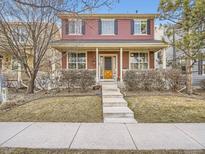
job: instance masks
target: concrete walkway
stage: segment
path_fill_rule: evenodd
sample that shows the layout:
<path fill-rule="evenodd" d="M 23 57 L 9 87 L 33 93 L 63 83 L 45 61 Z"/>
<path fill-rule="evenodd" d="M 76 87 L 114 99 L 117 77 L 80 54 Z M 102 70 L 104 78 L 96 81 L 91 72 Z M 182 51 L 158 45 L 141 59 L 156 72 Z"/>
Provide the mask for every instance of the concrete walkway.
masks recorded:
<path fill-rule="evenodd" d="M 145 150 L 154 149 L 193 149 L 191 150 L 200 149 L 205 149 L 205 124 L 119 124 L 97 123 L 0 123 L 0 147 L 12 147 L 35 148 L 55 148 L 78 149 L 136 149 L 147 149 Z"/>
<path fill-rule="evenodd" d="M 102 82 L 102 96 L 103 110 L 103 114 L 104 122 L 107 123 L 137 123 L 137 122 L 134 118 L 134 114 L 132 110 L 130 110 L 127 106 L 127 102 L 123 97 L 123 96 L 120 91 L 121 90 L 117 87 L 117 83 L 115 82 Z"/>

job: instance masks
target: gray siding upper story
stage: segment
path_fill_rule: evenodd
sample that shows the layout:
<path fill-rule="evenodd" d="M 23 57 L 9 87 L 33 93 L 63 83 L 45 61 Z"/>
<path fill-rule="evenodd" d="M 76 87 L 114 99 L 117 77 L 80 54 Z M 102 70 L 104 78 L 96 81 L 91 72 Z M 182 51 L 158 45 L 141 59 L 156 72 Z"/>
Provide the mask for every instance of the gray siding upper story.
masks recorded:
<path fill-rule="evenodd" d="M 204 67 L 201 75 L 199 72 L 199 66 L 197 61 L 193 66 L 193 71 L 192 75 L 193 79 L 193 85 L 195 86 L 199 86 L 201 81 L 201 80 L 205 79 L 205 69 Z M 168 69 L 170 67 L 172 66 L 169 66 L 170 62 L 171 60 L 172 62 L 173 56 L 173 49 L 174 48 L 170 47 L 166 49 L 166 60 Z M 156 27 L 155 30 L 156 34 L 155 32 L 155 39 L 158 40 L 163 38 L 164 36 L 164 29 L 162 28 Z M 180 62 L 180 57 L 183 57 L 183 53 L 179 51 L 177 51 L 176 56 L 177 54 L 178 62 Z M 205 59 L 203 59 L 203 65 L 205 65 Z M 205 49 L 203 52 L 205 56 Z M 165 38 L 164 38 L 165 40 L 167 39 Z"/>

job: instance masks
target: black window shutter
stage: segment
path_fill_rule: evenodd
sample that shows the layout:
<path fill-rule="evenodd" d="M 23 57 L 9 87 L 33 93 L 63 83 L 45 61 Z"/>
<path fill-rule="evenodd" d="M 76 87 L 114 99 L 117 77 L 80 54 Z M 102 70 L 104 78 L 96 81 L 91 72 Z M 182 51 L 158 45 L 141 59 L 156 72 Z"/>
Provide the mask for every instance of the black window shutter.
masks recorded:
<path fill-rule="evenodd" d="M 68 34 L 69 34 L 69 23 L 67 19 L 65 21 L 65 33 Z"/>
<path fill-rule="evenodd" d="M 116 36 L 118 33 L 118 20 L 115 20 L 114 27 L 114 32 Z"/>
<path fill-rule="evenodd" d="M 133 36 L 134 32 L 134 20 L 131 20 L 131 33 Z"/>
<path fill-rule="evenodd" d="M 85 27 L 86 25 L 85 20 L 82 20 L 82 34 L 85 35 Z"/>
<path fill-rule="evenodd" d="M 102 34 L 102 27 L 101 20 L 99 18 L 98 25 L 98 33 L 101 34 Z"/>
<path fill-rule="evenodd" d="M 198 59 L 198 74 L 201 75 L 203 74 L 203 66 L 202 55 L 201 53 Z"/>
<path fill-rule="evenodd" d="M 148 19 L 147 22 L 147 34 L 151 35 L 149 34 L 151 34 L 151 30 L 150 19 Z"/>

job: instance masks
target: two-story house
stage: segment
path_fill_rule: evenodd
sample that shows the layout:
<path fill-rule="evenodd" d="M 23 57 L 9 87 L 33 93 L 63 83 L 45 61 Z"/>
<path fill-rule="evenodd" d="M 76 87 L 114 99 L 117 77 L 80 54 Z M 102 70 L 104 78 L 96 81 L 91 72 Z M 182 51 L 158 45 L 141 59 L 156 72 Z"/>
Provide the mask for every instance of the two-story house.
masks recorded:
<path fill-rule="evenodd" d="M 126 70 L 139 70 L 154 69 L 155 66 L 154 61 L 154 53 L 168 46 L 167 45 L 158 40 L 154 40 L 154 21 L 157 14 L 85 14 L 75 15 L 66 13 L 58 14 L 62 21 L 62 37 L 60 40 L 52 42 L 52 46 L 62 52 L 62 69 L 83 69 L 96 70 L 96 82 L 108 80 L 115 80 L 123 81 L 123 75 Z"/>

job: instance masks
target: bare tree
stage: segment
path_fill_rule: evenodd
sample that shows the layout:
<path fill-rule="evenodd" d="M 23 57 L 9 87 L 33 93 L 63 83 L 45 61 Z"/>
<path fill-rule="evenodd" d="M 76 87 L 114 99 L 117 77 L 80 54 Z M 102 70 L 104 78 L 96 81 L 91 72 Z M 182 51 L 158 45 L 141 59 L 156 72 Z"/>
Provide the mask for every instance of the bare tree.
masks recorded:
<path fill-rule="evenodd" d="M 58 13 L 63 12 L 68 12 L 74 14 L 75 16 L 79 13 L 91 11 L 95 9 L 103 6 L 110 7 L 113 2 L 113 0 L 56 0 L 1 0 L 0 7 L 1 7 L 0 12 L 0 49 L 11 52 L 22 65 L 29 79 L 27 90 L 27 93 L 33 93 L 35 88 L 35 80 L 43 59 L 45 55 L 49 48 L 49 44 L 51 40 L 55 39 L 55 36 L 58 30 L 57 26 L 59 22 L 57 17 Z M 28 54 L 31 54 L 33 56 L 32 65 L 29 64 Z"/>
<path fill-rule="evenodd" d="M 175 47 L 184 54 L 184 59 L 186 63 L 186 90 L 187 94 L 191 94 L 193 93 L 192 82 L 192 72 L 193 66 L 197 59 L 199 59 L 201 52 L 205 47 L 205 38 L 204 31 L 205 33 L 204 20 L 205 22 L 204 17 L 205 10 L 204 6 L 205 4 L 205 0 L 160 0 L 159 12 L 160 14 L 160 19 L 168 21 L 169 23 L 164 25 L 167 27 L 166 36 L 167 34 L 168 38 L 172 38 L 173 36 L 173 26 L 174 28 L 174 34 L 177 38 L 169 42 L 169 44 Z"/>

